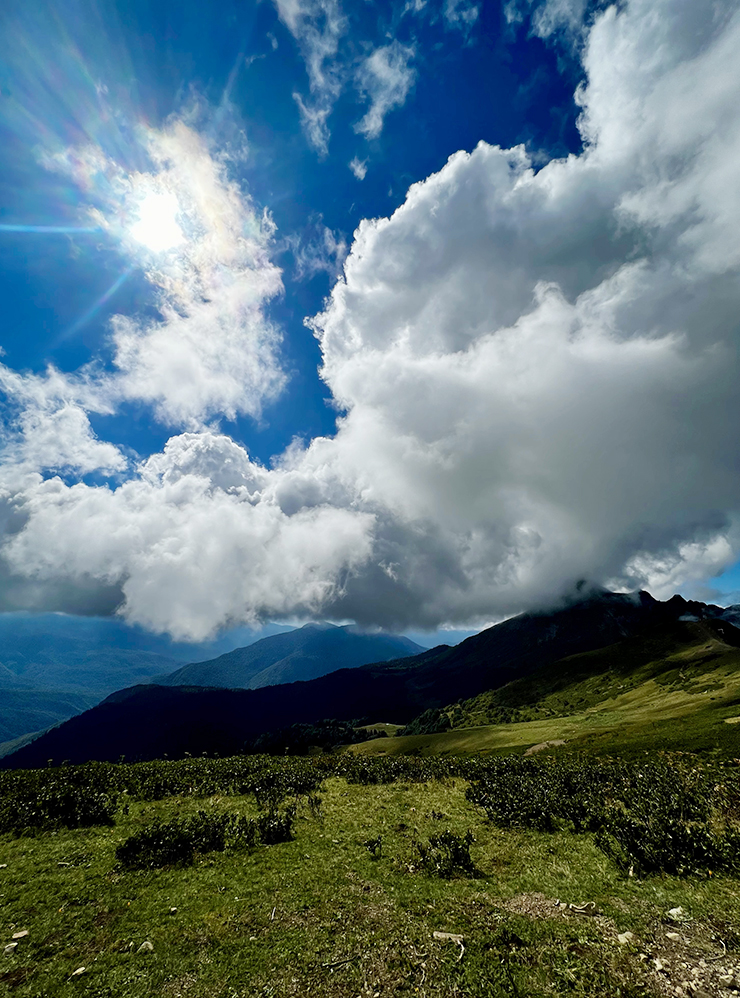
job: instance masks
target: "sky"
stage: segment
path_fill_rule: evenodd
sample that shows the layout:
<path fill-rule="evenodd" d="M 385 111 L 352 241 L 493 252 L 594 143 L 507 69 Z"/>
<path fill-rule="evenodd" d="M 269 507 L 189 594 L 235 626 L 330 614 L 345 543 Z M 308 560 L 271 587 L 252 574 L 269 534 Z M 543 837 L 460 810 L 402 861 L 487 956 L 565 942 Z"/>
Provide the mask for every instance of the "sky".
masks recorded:
<path fill-rule="evenodd" d="M 112 615 L 179 641 L 201 642 L 230 627 L 321 618 L 409 632 L 471 628 L 566 597 L 580 583 L 712 600 L 740 602 L 740 446 L 737 442 L 740 232 L 740 9 L 727 0 L 625 0 L 614 6 L 580 0 L 412 0 L 394 3 L 335 0 L 56 2 L 6 0 L 0 12 L 0 254 L 2 438 L 0 473 L 0 609 Z"/>

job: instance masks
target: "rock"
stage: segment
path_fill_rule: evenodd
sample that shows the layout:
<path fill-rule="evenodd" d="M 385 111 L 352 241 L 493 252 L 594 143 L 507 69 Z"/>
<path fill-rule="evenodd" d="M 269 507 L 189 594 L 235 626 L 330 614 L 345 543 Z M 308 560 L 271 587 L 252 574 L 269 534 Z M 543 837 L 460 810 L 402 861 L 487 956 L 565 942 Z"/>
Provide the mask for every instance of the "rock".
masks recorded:
<path fill-rule="evenodd" d="M 676 906 L 678 907 L 671 908 L 667 913 L 668 918 L 675 922 L 685 921 L 687 917 L 684 909 L 680 906 Z"/>
<path fill-rule="evenodd" d="M 628 931 L 618 934 L 617 938 L 619 943 L 623 945 L 630 943 L 634 938 L 634 934 Z"/>
<path fill-rule="evenodd" d="M 673 932 L 666 932 L 666 938 L 672 941 L 680 941 L 681 937 L 679 933 Z"/>
<path fill-rule="evenodd" d="M 13 954 L 18 945 L 18 942 L 11 942 L 4 947 L 4 955 L 8 956 Z"/>
<path fill-rule="evenodd" d="M 70 977 L 80 976 L 85 972 L 86 968 L 82 966 L 73 971 Z"/>
<path fill-rule="evenodd" d="M 462 945 L 464 937 L 462 935 L 439 931 L 433 931 L 433 938 L 442 941 L 451 941 Z"/>
<path fill-rule="evenodd" d="M 150 940 L 145 940 L 138 948 L 137 953 L 148 952 L 152 952 L 154 949 L 154 947 Z"/>
<path fill-rule="evenodd" d="M 178 909 L 177 907 L 171 907 L 169 911 L 170 914 L 174 914 L 177 913 Z"/>
<path fill-rule="evenodd" d="M 23 930 L 17 932 L 12 935 L 12 940 L 18 940 L 27 937 L 29 934 L 29 930 Z"/>
<path fill-rule="evenodd" d="M 7 863 L 4 863 L 0 864 L 0 869 L 6 869 L 8 865 Z"/>

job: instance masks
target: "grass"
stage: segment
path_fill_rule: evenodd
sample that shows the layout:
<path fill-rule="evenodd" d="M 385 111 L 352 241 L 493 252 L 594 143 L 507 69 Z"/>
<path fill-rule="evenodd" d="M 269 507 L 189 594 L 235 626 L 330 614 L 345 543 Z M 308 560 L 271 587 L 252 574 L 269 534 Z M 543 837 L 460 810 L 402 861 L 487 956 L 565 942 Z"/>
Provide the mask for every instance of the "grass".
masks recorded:
<path fill-rule="evenodd" d="M 465 798 L 466 781 L 455 779 L 363 786 L 333 776 L 326 781 L 319 815 L 300 805 L 293 841 L 246 852 L 208 853 L 190 867 L 125 872 L 115 861 L 115 848 L 135 832 L 159 820 L 187 817 L 202 809 L 256 816 L 253 796 L 173 797 L 154 802 L 133 801 L 114 827 L 48 832 L 29 837 L 0 836 L 0 921 L 5 944 L 17 930 L 29 930 L 11 956 L 0 956 L 0 993 L 23 998 L 72 995 L 183 998 L 281 998 L 285 996 L 459 996 L 463 998 L 554 995 L 645 996 L 659 993 L 652 957 L 663 944 L 669 909 L 681 906 L 691 920 L 691 945 L 705 956 L 714 955 L 712 934 L 720 934 L 731 953 L 740 940 L 740 895 L 735 877 L 625 878 L 587 835 L 498 830 Z M 418 843 L 445 831 L 475 837 L 470 851 L 478 876 L 444 880 L 420 870 Z M 600 916 L 563 915 L 555 900 L 568 904 L 594 901 Z M 463 935 L 464 953 L 455 942 L 433 939 L 434 931 Z M 633 945 L 619 945 L 617 932 L 633 932 Z M 379 858 L 365 843 L 382 838 Z M 138 952 L 144 940 L 153 943 L 153 951 Z"/>

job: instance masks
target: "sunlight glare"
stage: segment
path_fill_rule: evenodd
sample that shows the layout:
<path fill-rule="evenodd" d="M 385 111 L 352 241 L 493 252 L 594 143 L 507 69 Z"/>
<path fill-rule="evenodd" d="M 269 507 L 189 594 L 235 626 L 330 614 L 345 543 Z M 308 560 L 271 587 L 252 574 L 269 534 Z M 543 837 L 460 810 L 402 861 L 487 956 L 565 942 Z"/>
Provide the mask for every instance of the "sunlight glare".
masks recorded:
<path fill-rule="evenodd" d="M 130 236 L 154 252 L 159 252 L 167 250 L 182 243 L 185 237 L 177 221 L 179 206 L 176 196 L 168 192 L 150 193 L 144 196 L 139 203 L 138 209 L 139 219 L 130 228 Z"/>

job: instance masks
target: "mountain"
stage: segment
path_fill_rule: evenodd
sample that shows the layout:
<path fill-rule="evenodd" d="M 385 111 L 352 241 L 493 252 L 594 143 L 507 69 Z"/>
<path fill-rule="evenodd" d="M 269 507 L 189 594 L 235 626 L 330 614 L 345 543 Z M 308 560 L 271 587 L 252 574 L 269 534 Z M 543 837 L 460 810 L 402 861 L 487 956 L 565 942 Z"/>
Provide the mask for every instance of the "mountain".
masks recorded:
<path fill-rule="evenodd" d="M 498 688 L 440 710 L 430 710 L 416 719 L 403 736 L 379 743 L 370 740 L 354 747 L 360 754 L 416 754 L 501 753 L 521 751 L 560 751 L 565 743 L 569 750 L 629 756 L 666 751 L 705 751 L 736 759 L 740 750 L 740 630 L 723 618 L 693 617 L 655 623 L 646 630 L 607 647 L 570 656 Z"/>
<path fill-rule="evenodd" d="M 246 628 L 235 629 L 213 641 L 197 644 L 182 644 L 165 637 L 150 634 L 117 618 L 82 617 L 58 613 L 37 614 L 15 612 L 0 614 L 0 743 L 55 725 L 88 708 L 113 691 L 136 684 L 147 683 L 178 668 L 184 662 L 231 650 L 238 644 L 245 645 L 267 633 L 282 633 L 293 629 L 278 625 L 270 625 L 257 631 Z"/>
<path fill-rule="evenodd" d="M 0 744 L 16 739 L 29 732 L 39 732 L 94 706 L 100 698 L 95 695 L 73 692 L 38 691 L 32 690 L 2 690 L 0 712 Z"/>
<path fill-rule="evenodd" d="M 89 759 L 116 760 L 122 755 L 134 760 L 204 752 L 234 753 L 260 734 L 300 722 L 310 723 L 327 718 L 406 722 L 430 708 L 437 709 L 506 685 L 572 656 L 616 645 L 670 624 L 722 619 L 723 608 L 687 601 L 678 596 L 666 602 L 655 601 L 648 593 L 618 594 L 601 591 L 588 593 L 553 611 L 523 614 L 500 623 L 452 648 L 441 646 L 416 656 L 340 670 L 310 681 L 250 690 L 203 689 L 196 687 L 141 686 L 115 693 L 98 706 L 71 719 L 5 758 L 1 764 L 13 767 L 46 765 L 48 758 L 81 762 Z"/>
<path fill-rule="evenodd" d="M 290 632 L 264 638 L 247 647 L 237 649 L 212 660 L 187 665 L 157 681 L 163 686 L 201 686 L 251 689 L 314 679 L 342 668 L 354 668 L 372 663 L 415 655 L 423 651 L 422 647 L 402 636 L 364 633 L 352 625 L 340 627 L 325 623 L 311 623 Z"/>
<path fill-rule="evenodd" d="M 271 625 L 259 631 L 239 627 L 213 641 L 200 644 L 179 643 L 163 636 L 151 634 L 118 618 L 83 617 L 57 613 L 34 614 L 18 612 L 0 614 L 0 688 L 73 689 L 99 692 L 103 695 L 116 689 L 171 672 L 182 664 L 214 656 L 248 644 L 270 633 L 282 633 L 293 629 L 280 625 Z"/>

